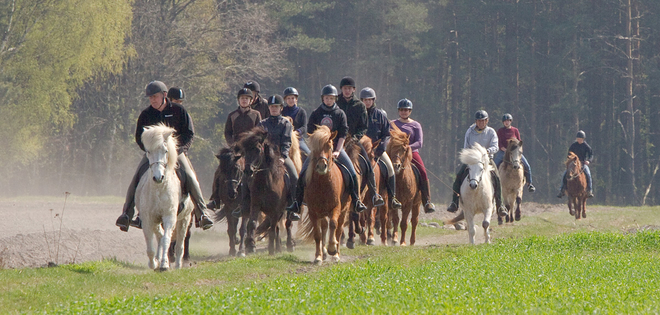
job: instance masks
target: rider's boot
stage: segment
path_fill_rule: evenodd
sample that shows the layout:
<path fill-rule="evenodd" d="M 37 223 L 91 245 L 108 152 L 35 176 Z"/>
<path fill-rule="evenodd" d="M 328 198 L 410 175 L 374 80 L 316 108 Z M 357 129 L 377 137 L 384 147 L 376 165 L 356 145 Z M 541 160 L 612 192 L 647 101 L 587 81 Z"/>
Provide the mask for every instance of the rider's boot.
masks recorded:
<path fill-rule="evenodd" d="M 202 202 L 198 202 L 195 206 L 193 211 L 195 215 L 196 219 L 199 223 L 199 228 L 200 226 L 203 230 L 207 230 L 210 229 L 213 225 L 214 224 L 210 217 L 207 213 L 208 211 L 205 204 Z"/>
<path fill-rule="evenodd" d="M 129 205 L 124 207 L 122 214 L 120 215 L 116 221 L 116 226 L 118 226 L 119 227 L 121 231 L 127 232 L 131 224 L 132 218 L 134 214 L 135 210 L 135 209 L 134 205 Z"/>
<path fill-rule="evenodd" d="M 536 191 L 536 189 L 534 185 L 530 183 L 528 186 L 528 190 L 531 194 L 532 193 Z"/>
<path fill-rule="evenodd" d="M 301 206 L 304 196 L 304 171 L 300 174 L 295 191 L 295 198 L 293 201 L 286 209 L 289 212 L 288 217 L 291 221 L 298 221 L 302 218 L 300 216 L 301 210 Z M 292 192 L 292 198 L 294 195 Z"/>
<path fill-rule="evenodd" d="M 360 199 L 359 187 L 357 183 L 357 176 L 350 176 L 351 178 L 351 183 L 350 188 L 351 196 L 354 202 L 353 203 L 354 212 L 360 213 L 366 210 L 367 208 L 362 202 Z"/>
<path fill-rule="evenodd" d="M 421 180 L 421 186 L 422 202 L 424 205 L 424 209 L 425 213 L 431 213 L 435 212 L 435 207 L 432 202 L 431 204 L 430 197 L 430 189 L 428 180 L 424 181 L 425 180 Z"/>
<path fill-rule="evenodd" d="M 396 197 L 396 188 L 395 179 L 396 179 L 395 175 L 393 175 L 388 178 L 387 185 L 387 187 L 388 195 L 391 196 L 391 207 L 395 210 L 399 210 L 402 208 L 402 204 L 400 203 Z"/>
<path fill-rule="evenodd" d="M 457 173 L 452 189 L 452 203 L 448 206 L 446 210 L 451 213 L 456 212 L 459 208 L 459 194 L 461 185 L 464 180 L 468 175 L 467 164 L 462 164 Z"/>
<path fill-rule="evenodd" d="M 371 171 L 368 176 L 368 180 L 367 184 L 369 188 L 373 193 L 372 203 L 374 207 L 379 207 L 385 204 L 383 197 L 378 193 L 377 187 L 376 189 L 375 174 Z"/>
<path fill-rule="evenodd" d="M 493 185 L 495 196 L 496 207 L 498 216 L 499 216 L 503 217 L 508 215 L 508 213 L 507 209 L 503 206 L 502 201 L 502 197 L 500 181 L 497 171 L 492 171 L 491 173 L 491 177 L 493 180 Z"/>
<path fill-rule="evenodd" d="M 593 198 L 594 196 L 593 192 L 594 191 L 590 190 L 588 191 L 587 192 L 587 198 Z"/>
<path fill-rule="evenodd" d="M 448 206 L 446 210 L 451 213 L 452 213 L 456 212 L 459 208 L 458 204 L 459 202 L 459 195 L 455 193 L 453 193 L 452 196 L 452 201 L 450 205 Z"/>
<path fill-rule="evenodd" d="M 561 189 L 557 195 L 557 198 L 562 198 L 565 194 L 563 189 L 562 190 Z"/>

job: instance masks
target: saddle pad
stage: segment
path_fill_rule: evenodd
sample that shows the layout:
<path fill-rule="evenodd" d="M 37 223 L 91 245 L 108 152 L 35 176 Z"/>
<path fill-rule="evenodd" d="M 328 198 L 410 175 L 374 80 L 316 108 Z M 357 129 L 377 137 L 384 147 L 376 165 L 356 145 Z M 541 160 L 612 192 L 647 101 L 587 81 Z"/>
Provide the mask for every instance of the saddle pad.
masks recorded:
<path fill-rule="evenodd" d="M 347 168 L 336 160 L 335 159 L 335 164 L 338 166 L 341 171 L 343 179 L 344 185 L 347 189 L 352 186 L 349 184 L 351 183 L 350 178 L 350 174 Z"/>

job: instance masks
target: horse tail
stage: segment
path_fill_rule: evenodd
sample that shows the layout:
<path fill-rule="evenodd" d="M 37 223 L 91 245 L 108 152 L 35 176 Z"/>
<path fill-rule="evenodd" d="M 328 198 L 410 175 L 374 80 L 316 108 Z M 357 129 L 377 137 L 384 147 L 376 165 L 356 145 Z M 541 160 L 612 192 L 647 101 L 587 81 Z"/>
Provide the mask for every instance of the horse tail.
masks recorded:
<path fill-rule="evenodd" d="M 456 217 L 444 223 L 447 225 L 450 224 L 454 224 L 464 219 L 465 218 L 464 213 L 462 210 Z"/>
<path fill-rule="evenodd" d="M 313 235 L 314 224 L 316 224 L 316 222 L 312 222 L 312 221 L 309 214 L 309 208 L 308 210 L 302 221 L 300 223 L 298 227 L 298 238 L 302 239 L 307 242 L 315 241 L 314 240 L 314 233 Z"/>

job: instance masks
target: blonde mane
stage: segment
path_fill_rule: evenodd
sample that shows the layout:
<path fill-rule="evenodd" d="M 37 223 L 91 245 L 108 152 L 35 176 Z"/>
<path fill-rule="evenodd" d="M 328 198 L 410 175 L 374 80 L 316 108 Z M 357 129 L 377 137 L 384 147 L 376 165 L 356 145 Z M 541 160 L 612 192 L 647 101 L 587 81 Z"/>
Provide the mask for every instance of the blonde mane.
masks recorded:
<path fill-rule="evenodd" d="M 172 170 L 176 166 L 177 160 L 177 144 L 178 140 L 174 134 L 175 129 L 167 126 L 160 122 L 159 124 L 145 127 L 141 137 L 143 144 L 147 152 L 152 152 L 160 149 L 160 147 L 164 142 L 168 151 L 168 159 L 167 168 Z"/>
<path fill-rule="evenodd" d="M 316 129 L 309 137 L 307 143 L 310 150 L 309 158 L 317 158 L 324 149 L 327 150 L 327 143 L 330 142 L 329 149 L 331 153 L 333 149 L 333 144 L 330 140 L 332 136 L 331 130 L 326 126 L 319 126 L 318 124 Z M 305 174 L 305 182 L 310 182 L 311 178 L 313 172 L 307 171 Z"/>

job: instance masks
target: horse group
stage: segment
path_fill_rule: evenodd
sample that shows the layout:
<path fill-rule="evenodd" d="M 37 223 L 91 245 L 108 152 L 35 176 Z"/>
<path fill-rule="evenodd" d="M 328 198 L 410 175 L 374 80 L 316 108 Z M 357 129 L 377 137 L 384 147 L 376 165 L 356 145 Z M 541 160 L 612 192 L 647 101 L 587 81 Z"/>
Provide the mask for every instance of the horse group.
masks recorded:
<path fill-rule="evenodd" d="M 362 200 L 368 209 L 359 215 L 350 211 L 351 197 L 345 186 L 341 169 L 332 157 L 334 134 L 326 126 L 320 126 L 308 139 L 310 164 L 303 179 L 306 187 L 304 197 L 307 211 L 298 229 L 299 238 L 315 243 L 315 263 L 320 264 L 330 256 L 332 261 L 340 261 L 340 243 L 344 236 L 344 226 L 350 227 L 346 247 L 353 248 L 357 235 L 363 244 L 375 245 L 375 234 L 380 234 L 381 244 L 405 246 L 409 219 L 411 227 L 409 244 L 414 245 L 422 200 L 419 179 L 412 163 L 412 153 L 407 134 L 394 127 L 386 150 L 392 161 L 396 176 L 396 193 L 402 204 L 401 212 L 390 208 L 390 197 L 385 186 L 387 180 L 373 156 L 371 140 L 365 136 L 359 140 L 369 155 L 365 160 L 359 157 L 359 145 L 348 140 L 345 148 L 358 173 Z M 244 255 L 255 251 L 256 241 L 268 236 L 268 251 L 270 255 L 282 251 L 280 233 L 286 232 L 286 249 L 293 252 L 295 245 L 291 223 L 285 210 L 292 183 L 288 179 L 277 149 L 270 144 L 264 129 L 256 128 L 243 136 L 239 142 L 229 148 L 222 148 L 216 156 L 219 162 L 214 178 L 211 199 L 222 203 L 224 207 L 217 219 L 227 218 L 230 255 Z M 170 268 L 167 253 L 172 237 L 176 237 L 175 269 L 181 266 L 184 238 L 191 219 L 192 203 L 189 197 L 183 195 L 175 170 L 176 150 L 173 129 L 160 125 L 146 128 L 142 136 L 149 160 L 149 170 L 140 182 L 136 196 L 136 202 L 141 214 L 149 259 L 149 267 L 160 270 Z M 495 170 L 485 149 L 477 144 L 460 152 L 460 161 L 468 166 L 469 174 L 461 185 L 460 201 L 462 212 L 447 224 L 466 219 L 470 244 L 474 244 L 475 229 L 473 217 L 477 214 L 485 215 L 482 224 L 486 243 L 490 243 L 489 229 L 493 208 L 492 172 L 499 172 L 504 204 L 510 214 L 504 218 L 498 217 L 498 224 L 520 220 L 523 187 L 525 182 L 521 163 L 522 141 L 511 139 L 508 144 L 503 163 Z M 566 163 L 570 213 L 578 219 L 585 217 L 586 183 L 578 158 L 570 156 Z M 375 208 L 372 203 L 374 192 L 366 187 L 366 163 L 372 163 L 376 181 L 376 189 L 385 201 L 385 205 Z M 302 165 L 298 146 L 298 138 L 294 135 L 291 156 L 298 172 Z M 581 188 L 583 193 L 574 193 Z"/>

